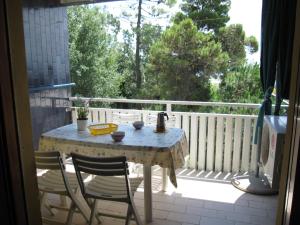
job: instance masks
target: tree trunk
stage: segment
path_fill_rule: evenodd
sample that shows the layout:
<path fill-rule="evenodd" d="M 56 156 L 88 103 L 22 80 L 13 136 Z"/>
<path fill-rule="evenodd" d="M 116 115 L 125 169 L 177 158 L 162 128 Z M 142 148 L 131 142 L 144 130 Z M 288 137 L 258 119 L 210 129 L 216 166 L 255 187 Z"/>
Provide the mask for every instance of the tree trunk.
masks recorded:
<path fill-rule="evenodd" d="M 138 11 L 137 25 L 136 30 L 136 47 L 135 64 L 135 70 L 136 86 L 138 90 L 141 88 L 141 84 L 142 78 L 140 64 L 140 44 L 141 26 L 141 10 L 142 0 L 139 0 Z"/>

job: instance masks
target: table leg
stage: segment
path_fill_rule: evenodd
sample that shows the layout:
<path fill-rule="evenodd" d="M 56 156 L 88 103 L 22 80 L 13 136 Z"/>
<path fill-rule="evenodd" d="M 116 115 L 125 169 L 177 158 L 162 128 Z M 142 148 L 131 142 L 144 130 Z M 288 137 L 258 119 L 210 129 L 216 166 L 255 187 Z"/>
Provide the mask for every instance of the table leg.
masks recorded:
<path fill-rule="evenodd" d="M 144 202 L 145 218 L 145 222 L 148 223 L 152 222 L 152 188 L 151 177 L 152 179 L 151 170 L 151 166 L 149 165 L 144 165 L 143 169 L 144 177 Z"/>
<path fill-rule="evenodd" d="M 166 192 L 167 191 L 168 183 L 168 174 L 167 176 L 168 169 L 166 168 L 162 168 L 162 191 Z"/>

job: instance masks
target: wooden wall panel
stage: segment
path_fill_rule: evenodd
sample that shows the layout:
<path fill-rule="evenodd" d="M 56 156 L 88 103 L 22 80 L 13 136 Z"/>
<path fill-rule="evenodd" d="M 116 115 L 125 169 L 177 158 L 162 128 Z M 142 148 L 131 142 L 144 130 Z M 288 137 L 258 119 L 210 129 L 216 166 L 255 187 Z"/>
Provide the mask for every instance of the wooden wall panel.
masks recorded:
<path fill-rule="evenodd" d="M 66 112 L 66 108 L 70 105 L 66 99 L 71 96 L 71 92 L 70 88 L 51 89 L 51 85 L 58 85 L 70 83 L 69 55 L 68 40 L 67 14 L 66 7 L 27 7 L 23 6 L 23 20 L 26 54 L 26 58 L 29 88 L 33 135 L 34 148 L 38 149 L 38 141 L 41 133 L 66 124 L 70 123 L 71 119 L 71 114 Z M 41 90 L 36 91 L 37 88 L 41 88 Z"/>
<path fill-rule="evenodd" d="M 24 7 L 23 10 L 24 34 L 25 35 L 26 57 L 29 81 L 29 88 L 71 82 L 70 81 L 69 62 L 68 41 L 67 16 L 66 7 L 50 8 L 30 8 Z"/>

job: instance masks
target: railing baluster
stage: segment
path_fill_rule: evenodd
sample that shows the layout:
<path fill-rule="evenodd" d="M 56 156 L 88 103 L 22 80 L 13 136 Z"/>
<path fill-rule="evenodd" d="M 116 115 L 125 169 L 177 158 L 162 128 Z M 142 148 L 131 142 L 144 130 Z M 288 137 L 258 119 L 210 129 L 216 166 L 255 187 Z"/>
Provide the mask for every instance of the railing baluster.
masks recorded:
<path fill-rule="evenodd" d="M 199 142 L 198 159 L 198 169 L 203 170 L 205 170 L 206 163 L 206 145 L 207 121 L 207 117 L 203 115 L 200 115 L 199 120 Z"/>
<path fill-rule="evenodd" d="M 77 122 L 77 110 L 75 109 L 71 111 L 72 115 L 72 122 L 75 123 Z"/>
<path fill-rule="evenodd" d="M 207 150 L 207 154 L 206 158 L 207 160 L 207 164 L 206 169 L 210 171 L 214 170 L 214 159 L 215 139 L 215 116 L 209 116 L 208 119 L 208 125 Z"/>
<path fill-rule="evenodd" d="M 242 123 L 242 119 L 238 117 L 239 118 L 235 118 L 235 123 L 234 136 L 233 141 L 234 139 L 233 157 L 233 161 L 232 170 L 234 172 L 239 172 L 240 170 L 241 152 L 241 137 L 242 137 L 241 133 Z"/>
<path fill-rule="evenodd" d="M 189 145 L 190 146 L 189 142 L 190 138 L 189 140 L 190 134 L 190 115 L 188 114 L 183 114 L 183 116 L 182 120 L 183 120 L 182 124 L 182 128 L 185 132 L 188 144 L 188 147 Z M 189 151 L 190 151 L 190 147 L 189 146 Z"/>
<path fill-rule="evenodd" d="M 248 171 L 250 167 L 249 168 L 250 159 L 250 155 L 251 137 L 251 120 L 250 118 L 246 118 L 244 123 L 243 142 L 242 157 L 242 161 L 241 170 L 244 172 Z"/>
<path fill-rule="evenodd" d="M 251 150 L 251 160 L 250 171 L 252 171 L 252 172 L 256 170 L 257 162 L 257 158 L 256 160 L 257 154 L 257 145 L 253 143 L 253 141 L 252 141 Z M 257 119 L 256 117 L 253 121 L 252 136 L 252 140 L 253 140 L 253 138 L 255 133 L 255 129 L 257 121 Z"/>
<path fill-rule="evenodd" d="M 197 142 L 198 124 L 198 116 L 194 114 L 192 114 L 191 117 L 191 132 L 190 137 L 191 135 L 190 146 L 190 168 L 191 168 L 195 169 L 197 166 Z"/>
<path fill-rule="evenodd" d="M 89 109 L 88 118 L 88 122 L 90 123 L 94 122 L 92 120 L 92 114 L 91 109 Z"/>
<path fill-rule="evenodd" d="M 177 128 L 181 128 L 181 114 L 178 113 L 174 113 L 176 119 L 175 123 L 175 127 Z"/>
<path fill-rule="evenodd" d="M 168 114 L 172 112 L 172 104 L 168 103 L 166 105 L 166 110 Z"/>
<path fill-rule="evenodd" d="M 113 110 L 111 109 L 107 109 L 106 112 L 106 122 L 109 123 L 113 122 L 113 118 L 112 113 L 113 115 Z"/>
<path fill-rule="evenodd" d="M 233 122 L 231 117 L 227 117 L 226 120 L 226 124 L 225 141 L 224 159 L 224 172 L 231 172 L 232 164 L 231 166 L 232 156 L 232 128 Z"/>
<path fill-rule="evenodd" d="M 90 108 L 90 120 L 93 124 L 94 123 L 97 121 L 96 116 L 95 110 Z"/>
<path fill-rule="evenodd" d="M 216 138 L 216 146 L 215 163 L 215 170 L 218 171 L 222 171 L 223 169 L 223 148 L 224 142 L 223 138 L 224 134 L 224 121 L 223 117 L 219 116 L 217 118 L 217 124 L 216 133 L 217 131 Z"/>
<path fill-rule="evenodd" d="M 106 109 L 100 109 L 99 112 L 99 122 L 101 123 L 105 123 L 106 121 Z"/>

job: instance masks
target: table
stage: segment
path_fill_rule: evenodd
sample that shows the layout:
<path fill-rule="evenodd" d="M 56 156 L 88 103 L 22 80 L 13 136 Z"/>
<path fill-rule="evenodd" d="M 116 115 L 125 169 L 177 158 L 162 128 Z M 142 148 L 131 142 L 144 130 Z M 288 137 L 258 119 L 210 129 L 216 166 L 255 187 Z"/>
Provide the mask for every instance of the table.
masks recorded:
<path fill-rule="evenodd" d="M 147 223 L 152 221 L 152 203 L 151 166 L 158 165 L 164 168 L 163 187 L 165 187 L 167 179 L 166 176 L 168 173 L 171 183 L 177 188 L 177 183 L 175 170 L 183 166 L 185 162 L 185 158 L 188 154 L 187 140 L 184 131 L 178 128 L 168 128 L 166 133 L 154 133 L 155 128 L 151 126 L 146 126 L 139 130 L 135 130 L 131 125 L 119 125 L 118 130 L 121 131 L 125 131 L 125 136 L 122 142 L 114 142 L 110 135 L 105 135 L 93 136 L 87 131 L 77 131 L 77 127 L 74 123 L 70 125 L 64 126 L 45 133 L 41 136 L 39 144 L 39 151 L 59 151 L 62 153 L 68 153 L 75 152 L 86 155 L 104 157 L 124 155 L 126 156 L 128 161 L 144 164 L 144 188 L 145 220 Z"/>

